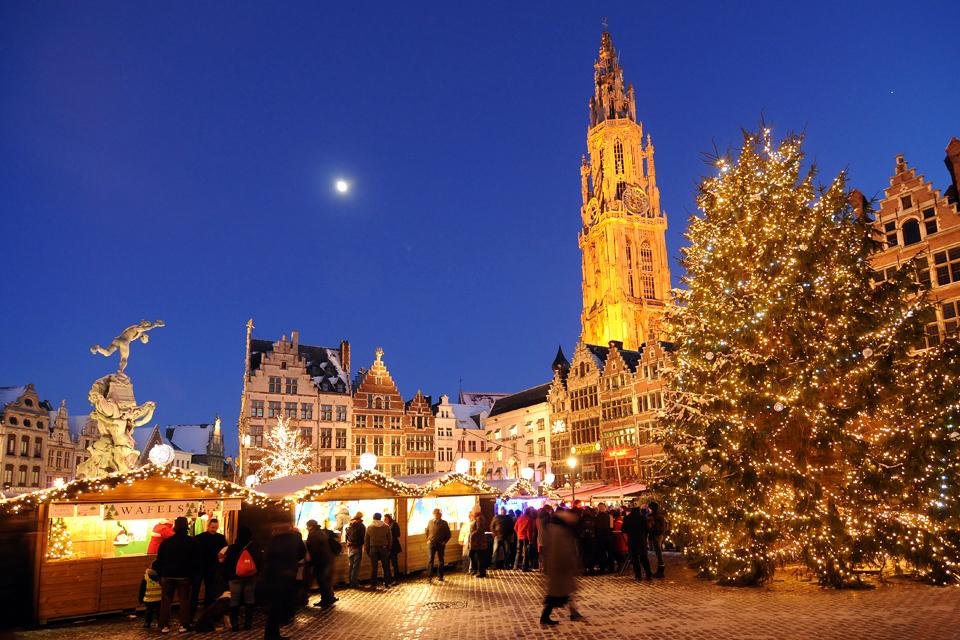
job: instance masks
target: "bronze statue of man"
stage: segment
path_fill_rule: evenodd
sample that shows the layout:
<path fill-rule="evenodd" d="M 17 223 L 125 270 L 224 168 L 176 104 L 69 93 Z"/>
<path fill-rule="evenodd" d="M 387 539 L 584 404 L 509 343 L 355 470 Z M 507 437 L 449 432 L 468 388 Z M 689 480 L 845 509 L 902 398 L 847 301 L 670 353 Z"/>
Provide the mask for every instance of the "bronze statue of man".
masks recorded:
<path fill-rule="evenodd" d="M 138 339 L 145 344 L 149 341 L 147 332 L 155 328 L 164 327 L 164 323 L 161 319 L 154 322 L 143 320 L 139 323 L 128 327 L 105 348 L 99 345 L 94 345 L 90 350 L 92 354 L 100 354 L 108 357 L 118 350 L 120 354 L 118 373 L 123 374 L 129 357 L 130 344 Z"/>

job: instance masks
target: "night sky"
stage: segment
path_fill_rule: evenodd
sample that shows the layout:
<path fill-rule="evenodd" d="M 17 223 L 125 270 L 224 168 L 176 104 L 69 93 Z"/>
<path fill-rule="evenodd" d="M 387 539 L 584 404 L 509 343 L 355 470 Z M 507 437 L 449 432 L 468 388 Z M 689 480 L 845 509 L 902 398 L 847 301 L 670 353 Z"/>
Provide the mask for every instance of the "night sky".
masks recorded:
<path fill-rule="evenodd" d="M 255 318 L 255 336 L 274 339 L 296 327 L 305 343 L 335 346 L 345 337 L 353 344 L 353 370 L 369 364 L 378 345 L 404 396 L 471 390 L 514 391 L 546 381 L 557 344 L 570 353 L 580 330 L 579 171 L 603 12 L 606 16 L 628 80 L 636 86 L 638 115 L 656 146 L 657 179 L 670 225 L 668 248 L 676 256 L 708 153 L 740 143 L 740 127 L 755 127 L 762 117 L 779 134 L 802 129 L 825 181 L 847 166 L 854 185 L 871 196 L 885 188 L 898 152 L 944 190 L 944 147 L 960 130 L 957 34 L 960 2 L 621 3 L 598 9 L 591 3 L 454 3 L 0 2 L 0 232 L 3 240 L 0 386 L 32 382 L 51 403 L 66 398 L 72 414 L 89 412 L 86 395 L 92 381 L 117 365 L 87 351 L 142 318 L 166 320 L 147 345 L 135 344 L 129 369 L 140 401 L 157 400 L 156 421 L 165 424 L 209 421 L 219 412 L 228 426 L 236 422 L 242 380 L 245 320 Z M 353 185 L 347 198 L 334 193 L 333 180 L 343 177 Z"/>

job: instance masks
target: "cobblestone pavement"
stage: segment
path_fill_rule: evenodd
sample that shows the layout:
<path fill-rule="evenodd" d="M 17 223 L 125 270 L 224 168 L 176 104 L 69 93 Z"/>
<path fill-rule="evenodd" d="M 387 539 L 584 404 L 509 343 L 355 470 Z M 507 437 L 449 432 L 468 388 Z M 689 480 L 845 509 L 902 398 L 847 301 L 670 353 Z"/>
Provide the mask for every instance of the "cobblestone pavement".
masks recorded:
<path fill-rule="evenodd" d="M 300 612 L 294 622 L 282 631 L 294 640 L 333 638 L 367 638 L 404 640 L 510 638 L 538 639 L 642 638 L 699 640 L 822 639 L 960 639 L 960 588 L 936 588 L 904 581 L 888 582 L 873 590 L 839 591 L 823 589 L 783 573 L 769 586 L 761 588 L 726 588 L 696 579 L 675 556 L 668 560 L 668 579 L 640 584 L 625 576 L 582 577 L 576 599 L 588 622 L 569 622 L 565 609 L 556 613 L 561 625 L 546 629 L 537 622 L 542 595 L 542 577 L 535 573 L 492 571 L 485 581 L 460 573 L 448 574 L 446 584 L 428 584 L 424 578 L 413 578 L 392 589 L 375 591 L 340 590 L 337 606 L 327 612 L 312 608 Z M 97 638 L 152 640 L 181 638 L 193 640 L 259 640 L 263 634 L 260 617 L 253 632 L 162 635 L 142 629 L 142 619 L 114 616 L 49 626 L 14 634 L 18 640 L 90 640 Z"/>

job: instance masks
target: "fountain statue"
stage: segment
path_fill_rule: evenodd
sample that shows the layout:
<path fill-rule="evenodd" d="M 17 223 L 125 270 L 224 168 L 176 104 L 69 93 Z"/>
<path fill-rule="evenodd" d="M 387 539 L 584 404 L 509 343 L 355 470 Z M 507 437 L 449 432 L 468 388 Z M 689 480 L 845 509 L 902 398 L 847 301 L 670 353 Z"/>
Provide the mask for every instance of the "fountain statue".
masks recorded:
<path fill-rule="evenodd" d="M 109 374 L 95 381 L 87 396 L 93 407 L 90 417 L 97 422 L 100 437 L 87 448 L 90 457 L 77 468 L 77 476 L 90 479 L 101 477 L 112 472 L 125 472 L 131 469 L 139 452 L 135 447 L 132 429 L 151 421 L 156 405 L 151 401 L 138 405 L 134 396 L 132 382 L 125 372 L 129 357 L 131 343 L 139 339 L 144 344 L 148 342 L 147 331 L 165 326 L 161 320 L 153 322 L 145 320 L 128 327 L 105 348 L 97 345 L 91 348 L 91 353 L 109 356 L 116 352 L 120 352 L 120 362 L 117 372 Z"/>

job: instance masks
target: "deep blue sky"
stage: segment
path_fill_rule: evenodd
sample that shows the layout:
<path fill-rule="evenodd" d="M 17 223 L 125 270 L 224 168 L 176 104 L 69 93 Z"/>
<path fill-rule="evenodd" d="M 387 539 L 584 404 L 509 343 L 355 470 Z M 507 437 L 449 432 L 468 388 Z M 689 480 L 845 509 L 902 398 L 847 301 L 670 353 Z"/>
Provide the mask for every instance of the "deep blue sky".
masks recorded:
<path fill-rule="evenodd" d="M 369 364 L 379 344 L 403 394 L 456 392 L 460 377 L 468 390 L 512 391 L 545 381 L 558 342 L 569 351 L 579 332 L 579 170 L 602 13 L 606 14 L 627 75 L 637 88 L 638 115 L 655 142 L 659 186 L 670 221 L 669 248 L 676 255 L 704 166 L 700 154 L 739 143 L 739 130 L 765 118 L 778 133 L 805 128 L 808 152 L 828 175 L 849 166 L 854 183 L 870 195 L 884 188 L 898 152 L 944 189 L 943 147 L 960 129 L 956 2 L 666 3 L 622 3 L 599 9 L 588 3 L 454 3 L 34 2 L 0 2 L 0 231 L 3 241 L 0 386 L 34 382 L 43 396 L 85 413 L 88 385 L 113 366 L 86 351 L 141 318 L 163 318 L 169 325 L 135 348 L 130 367 L 140 400 L 156 400 L 161 423 L 208 421 L 218 412 L 233 424 L 239 406 L 245 320 L 254 316 L 257 336 L 275 338 L 297 327 L 305 343 L 335 345 L 344 337 L 353 343 L 354 369 Z M 335 198 L 330 185 L 337 175 L 354 181 L 349 199 Z"/>

